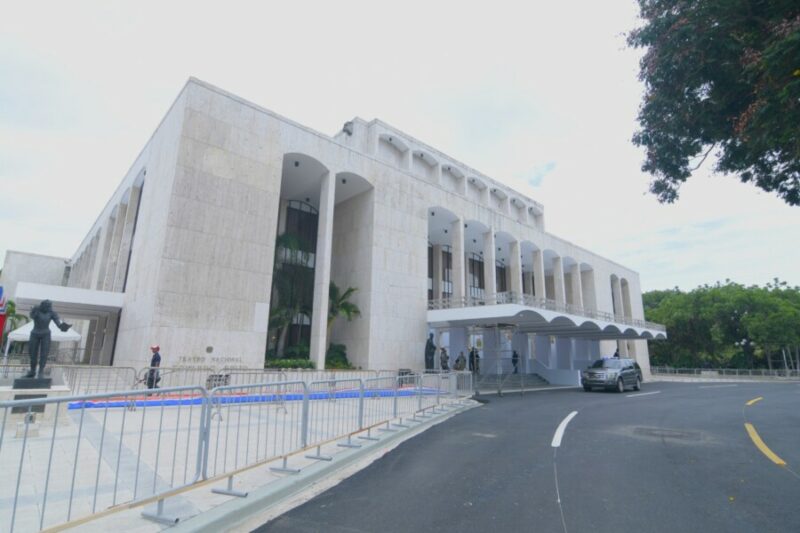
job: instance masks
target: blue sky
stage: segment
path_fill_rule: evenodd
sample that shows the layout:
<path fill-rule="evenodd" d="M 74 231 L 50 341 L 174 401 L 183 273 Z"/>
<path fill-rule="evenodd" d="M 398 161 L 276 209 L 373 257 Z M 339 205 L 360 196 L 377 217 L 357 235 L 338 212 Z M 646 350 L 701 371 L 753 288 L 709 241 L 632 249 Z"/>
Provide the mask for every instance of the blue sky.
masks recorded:
<path fill-rule="evenodd" d="M 683 187 L 679 203 L 663 207 L 646 192 L 649 178 L 639 170 L 643 154 L 630 143 L 642 89 L 637 79 L 639 53 L 625 48 L 624 33 L 637 24 L 635 1 L 572 3 L 548 2 L 409 2 L 388 6 L 375 2 L 227 2 L 223 5 L 200 2 L 54 2 L 47 5 L 17 2 L 4 8 L 0 31 L 0 262 L 7 248 L 70 257 L 188 76 L 196 76 L 325 133 L 334 134 L 350 117 L 380 118 L 545 204 L 547 230 L 639 271 L 644 290 L 678 286 L 686 288 L 725 279 L 762 284 L 776 277 L 800 285 L 800 210 L 729 177 L 710 176 L 704 167 Z"/>

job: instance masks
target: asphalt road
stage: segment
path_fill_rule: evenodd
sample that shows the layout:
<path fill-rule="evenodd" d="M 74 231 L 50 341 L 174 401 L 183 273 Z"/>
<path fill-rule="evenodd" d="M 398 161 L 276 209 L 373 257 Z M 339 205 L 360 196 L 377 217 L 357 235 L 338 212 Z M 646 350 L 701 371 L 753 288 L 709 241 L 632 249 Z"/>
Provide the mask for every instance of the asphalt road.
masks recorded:
<path fill-rule="evenodd" d="M 408 441 L 342 483 L 255 530 L 259 532 L 399 532 L 416 531 L 500 532 L 523 531 L 550 532 L 800 532 L 800 385 L 775 383 L 731 384 L 649 383 L 638 393 L 585 392 L 575 389 L 531 393 L 521 396 L 490 397 L 487 404 L 457 416 Z M 565 428 L 559 448 L 552 446 L 557 427 L 573 410 L 577 412 Z M 746 431 L 745 423 L 751 424 L 763 444 L 763 452 Z M 786 465 L 777 465 L 765 454 L 771 452 Z M 745 402 L 762 397 L 750 406 Z"/>

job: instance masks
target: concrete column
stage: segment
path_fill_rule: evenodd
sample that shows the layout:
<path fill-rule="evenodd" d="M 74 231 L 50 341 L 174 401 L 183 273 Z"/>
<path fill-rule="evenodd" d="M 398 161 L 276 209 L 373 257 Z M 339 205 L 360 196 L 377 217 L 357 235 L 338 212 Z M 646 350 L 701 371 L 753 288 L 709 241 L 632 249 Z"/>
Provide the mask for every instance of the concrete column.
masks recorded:
<path fill-rule="evenodd" d="M 622 304 L 621 306 L 622 312 L 624 317 L 628 318 L 632 318 L 632 314 L 630 294 L 630 288 L 627 282 L 623 284 L 621 279 L 620 283 L 621 291 L 621 300 Z"/>
<path fill-rule="evenodd" d="M 442 167 L 440 163 L 436 163 L 433 168 L 434 182 L 440 186 L 442 186 Z"/>
<path fill-rule="evenodd" d="M 130 190 L 127 209 L 123 227 L 121 241 L 117 258 L 116 272 L 113 284 L 111 290 L 117 292 L 122 292 L 125 281 L 125 277 L 127 272 L 129 253 L 131 249 L 136 221 L 136 217 L 138 210 L 141 188 L 135 187 Z"/>
<path fill-rule="evenodd" d="M 84 332 L 84 352 L 81 363 L 85 364 L 89 364 L 90 363 L 93 350 L 94 340 L 96 333 L 96 328 L 97 328 L 95 320 L 90 320 L 88 328 L 83 328 L 87 331 Z"/>
<path fill-rule="evenodd" d="M 437 300 L 442 298 L 442 270 L 443 264 L 442 249 L 442 245 L 432 245 L 433 263 L 433 280 L 432 284 L 433 292 L 433 299 Z"/>
<path fill-rule="evenodd" d="M 510 243 L 510 267 L 509 271 L 510 275 L 510 290 L 514 295 L 515 301 L 522 302 L 522 271 L 520 249 L 520 241 L 515 240 Z"/>
<path fill-rule="evenodd" d="M 103 336 L 103 341 L 99 359 L 99 364 L 104 365 L 111 365 L 111 360 L 112 352 L 114 345 L 119 318 L 119 314 L 115 313 L 108 316 L 105 322 L 105 333 Z M 163 366 L 170 366 L 172 365 L 166 364 Z"/>
<path fill-rule="evenodd" d="M 99 258 L 97 271 L 93 275 L 90 288 L 102 290 L 108 266 L 113 233 L 116 223 L 116 214 L 113 214 L 106 222 L 102 230 L 102 238 L 103 246 L 98 248 Z"/>
<path fill-rule="evenodd" d="M 497 290 L 495 272 L 495 241 L 493 228 L 490 228 L 488 232 L 484 234 L 483 260 L 484 262 L 484 282 L 486 301 L 487 305 L 496 303 L 496 296 Z"/>
<path fill-rule="evenodd" d="M 543 257 L 543 253 L 540 249 L 533 252 L 533 276 L 534 296 L 539 299 L 546 299 L 546 285 L 544 265 Z"/>
<path fill-rule="evenodd" d="M 553 259 L 553 275 L 555 291 L 555 301 L 562 304 L 566 303 L 565 298 L 565 290 L 564 279 L 563 262 L 561 257 L 559 255 Z"/>
<path fill-rule="evenodd" d="M 459 217 L 456 221 L 453 222 L 451 231 L 452 237 L 451 247 L 452 251 L 452 271 L 453 297 L 456 302 L 463 301 L 466 295 L 465 286 L 465 267 L 464 244 L 464 223 L 463 219 Z"/>
<path fill-rule="evenodd" d="M 332 237 L 334 214 L 335 184 L 335 175 L 332 171 L 322 178 L 318 219 L 317 247 L 316 251 L 312 319 L 311 324 L 310 357 L 315 363 L 317 369 L 324 369 L 327 346 L 327 325 L 332 244 Z"/>
<path fill-rule="evenodd" d="M 111 291 L 115 280 L 117 260 L 121 243 L 127 209 L 127 205 L 121 204 L 118 207 L 116 220 L 114 225 L 114 229 L 111 237 L 111 241 L 108 258 L 108 262 L 102 287 L 102 290 Z"/>
<path fill-rule="evenodd" d="M 90 359 L 90 364 L 96 365 L 100 363 L 107 322 L 107 317 L 101 317 L 94 321 L 94 334 Z"/>
<path fill-rule="evenodd" d="M 89 290 L 97 287 L 97 282 L 102 266 L 107 259 L 107 255 L 105 255 L 106 246 L 106 242 L 108 239 L 108 232 L 109 234 L 108 224 L 107 224 L 98 231 L 98 236 L 97 245 L 94 251 L 94 258 L 92 262 L 92 268 L 89 276 L 88 285 Z"/>
<path fill-rule="evenodd" d="M 94 260 L 95 262 L 98 237 L 96 235 L 89 243 L 81 256 L 81 266 L 79 284 L 78 286 L 82 288 L 89 288 L 90 277 L 93 267 Z"/>
<path fill-rule="evenodd" d="M 583 303 L 581 279 L 580 264 L 577 263 L 571 266 L 571 283 L 573 299 L 573 305 L 583 308 Z"/>
<path fill-rule="evenodd" d="M 612 290 L 613 312 L 614 316 L 619 319 L 624 316 L 622 301 L 622 293 L 620 284 L 619 279 L 615 278 L 611 281 Z"/>

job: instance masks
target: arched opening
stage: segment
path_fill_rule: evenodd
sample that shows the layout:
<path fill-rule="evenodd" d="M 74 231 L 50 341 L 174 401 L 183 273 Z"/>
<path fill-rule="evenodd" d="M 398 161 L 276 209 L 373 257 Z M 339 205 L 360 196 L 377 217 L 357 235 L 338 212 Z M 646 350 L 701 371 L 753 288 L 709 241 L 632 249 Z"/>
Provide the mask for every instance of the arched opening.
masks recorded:
<path fill-rule="evenodd" d="M 454 231 L 453 224 L 458 221 L 458 217 L 450 211 L 442 207 L 436 206 L 428 209 L 428 266 L 428 297 L 429 301 L 447 300 L 453 297 L 453 259 L 452 255 Z"/>
<path fill-rule="evenodd" d="M 597 303 L 595 281 L 595 275 L 593 267 L 586 263 L 581 263 L 580 268 L 581 282 L 583 305 L 584 309 L 597 310 Z"/>
<path fill-rule="evenodd" d="M 298 357 L 308 357 L 310 348 L 317 246 L 319 222 L 319 204 L 322 179 L 328 175 L 328 170 L 321 162 L 305 154 L 290 153 L 284 155 L 275 247 L 266 352 L 267 358 Z"/>
<path fill-rule="evenodd" d="M 487 296 L 487 276 L 485 260 L 485 253 L 488 237 L 489 228 L 477 220 L 465 220 L 464 227 L 464 248 L 466 256 L 466 285 L 467 294 L 473 304 L 484 304 Z"/>
<path fill-rule="evenodd" d="M 501 299 L 507 297 L 507 293 L 511 291 L 513 286 L 511 277 L 512 255 L 511 243 L 515 240 L 513 236 L 508 233 L 501 231 L 495 232 L 495 265 L 496 285 L 498 297 L 498 301 L 505 301 Z"/>
<path fill-rule="evenodd" d="M 545 278 L 545 291 L 546 299 L 548 300 L 557 301 L 557 294 L 556 285 L 559 281 L 563 284 L 563 279 L 560 272 L 556 272 L 555 267 L 556 263 L 560 261 L 560 258 L 556 252 L 546 248 L 543 252 L 543 258 Z"/>

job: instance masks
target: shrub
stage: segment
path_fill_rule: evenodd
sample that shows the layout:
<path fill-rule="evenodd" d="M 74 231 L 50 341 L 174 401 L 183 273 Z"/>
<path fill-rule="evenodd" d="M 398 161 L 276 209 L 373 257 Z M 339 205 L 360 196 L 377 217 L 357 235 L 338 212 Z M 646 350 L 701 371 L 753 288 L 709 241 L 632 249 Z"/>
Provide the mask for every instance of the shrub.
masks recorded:
<path fill-rule="evenodd" d="M 326 356 L 326 363 L 325 365 L 326 369 L 352 369 L 354 368 L 348 361 L 346 353 L 346 346 L 342 344 L 336 344 L 330 343 Z"/>
<path fill-rule="evenodd" d="M 309 359 L 271 359 L 266 361 L 265 368 L 294 369 L 314 369 L 315 367 L 314 362 Z"/>

